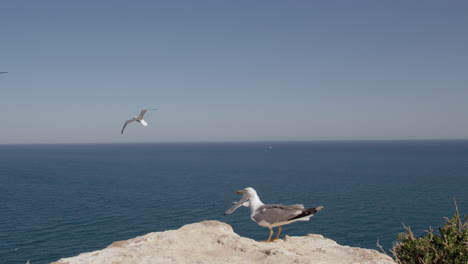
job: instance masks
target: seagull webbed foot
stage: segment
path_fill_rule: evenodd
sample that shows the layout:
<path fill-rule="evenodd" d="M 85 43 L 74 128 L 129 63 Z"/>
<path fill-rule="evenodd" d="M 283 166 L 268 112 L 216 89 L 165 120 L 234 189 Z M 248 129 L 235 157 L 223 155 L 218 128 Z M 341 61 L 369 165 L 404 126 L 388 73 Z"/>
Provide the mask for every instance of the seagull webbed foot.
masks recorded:
<path fill-rule="evenodd" d="M 270 233 L 270 234 L 267 240 L 265 241 L 258 241 L 261 242 L 272 242 L 271 238 L 273 234 L 273 232 L 272 228 L 269 229 Z"/>
<path fill-rule="evenodd" d="M 280 236 L 280 234 L 282 231 L 282 227 L 280 226 L 278 226 L 278 231 L 277 235 L 275 239 L 273 239 L 273 241 L 278 240 Z"/>

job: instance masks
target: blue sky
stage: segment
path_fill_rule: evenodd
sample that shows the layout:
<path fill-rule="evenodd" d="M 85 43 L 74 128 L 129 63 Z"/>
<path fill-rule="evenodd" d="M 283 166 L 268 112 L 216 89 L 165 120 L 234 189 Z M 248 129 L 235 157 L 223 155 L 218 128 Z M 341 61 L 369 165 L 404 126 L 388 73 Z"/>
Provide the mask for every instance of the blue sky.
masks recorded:
<path fill-rule="evenodd" d="M 370 1 L 3 1 L 0 10 L 0 71 L 10 72 L 0 76 L 0 144 L 21 143 L 71 143 L 225 141 L 423 139 L 468 139 L 468 1 Z M 140 109 L 158 107 L 159 111 L 147 113 L 148 128 L 131 123 L 122 137 L 119 132 L 125 120 L 139 113 Z"/>

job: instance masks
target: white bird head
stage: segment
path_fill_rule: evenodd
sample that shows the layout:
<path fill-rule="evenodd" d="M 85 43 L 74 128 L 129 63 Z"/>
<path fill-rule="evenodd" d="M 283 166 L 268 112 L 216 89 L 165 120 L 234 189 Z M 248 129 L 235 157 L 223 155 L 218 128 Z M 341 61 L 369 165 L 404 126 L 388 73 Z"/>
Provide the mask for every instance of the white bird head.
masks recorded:
<path fill-rule="evenodd" d="M 247 197 L 247 199 L 257 196 L 258 196 L 256 190 L 251 187 L 248 187 L 242 190 L 237 191 L 237 194 L 245 194 L 243 195 Z"/>
<path fill-rule="evenodd" d="M 243 195 L 239 201 L 233 206 L 227 210 L 224 214 L 225 215 L 231 214 L 232 213 L 238 208 L 242 206 L 250 206 L 250 203 L 246 203 L 248 200 L 253 198 L 256 197 L 257 197 L 258 200 L 258 196 L 257 193 L 254 188 L 248 187 L 246 189 L 240 190 L 235 193 L 239 194 L 243 194 Z"/>

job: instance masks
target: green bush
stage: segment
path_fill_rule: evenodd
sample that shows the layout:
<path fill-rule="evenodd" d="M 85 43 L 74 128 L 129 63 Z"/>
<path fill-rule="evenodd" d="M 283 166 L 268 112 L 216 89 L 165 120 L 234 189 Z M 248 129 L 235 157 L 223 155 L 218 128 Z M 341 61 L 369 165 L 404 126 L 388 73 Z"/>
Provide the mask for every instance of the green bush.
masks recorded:
<path fill-rule="evenodd" d="M 403 225 L 406 232 L 398 234 L 397 239 L 391 250 L 398 264 L 468 264 L 468 216 L 465 215 L 463 222 L 459 214 L 456 202 L 455 204 L 456 212 L 452 219 L 446 218 L 444 225 L 438 229 L 438 234 L 434 234 L 434 230 L 430 228 L 426 235 L 416 238 L 410 228 L 410 227 Z"/>

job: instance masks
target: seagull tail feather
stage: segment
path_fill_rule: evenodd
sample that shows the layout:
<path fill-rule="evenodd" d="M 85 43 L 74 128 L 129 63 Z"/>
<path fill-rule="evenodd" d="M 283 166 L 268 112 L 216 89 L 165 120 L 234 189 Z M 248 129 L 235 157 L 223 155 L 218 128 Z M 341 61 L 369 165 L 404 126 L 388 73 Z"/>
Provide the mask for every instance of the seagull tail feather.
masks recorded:
<path fill-rule="evenodd" d="M 316 211 L 312 213 L 315 213 L 323 209 L 325 207 L 322 206 L 319 206 L 319 207 L 306 209 L 309 210 Z"/>
<path fill-rule="evenodd" d="M 320 207 L 312 208 L 308 208 L 303 210 L 302 213 L 301 213 L 290 219 L 288 219 L 288 221 L 296 219 L 305 218 L 307 220 L 314 214 L 323 209 L 324 207 L 322 206 L 318 206 Z"/>

